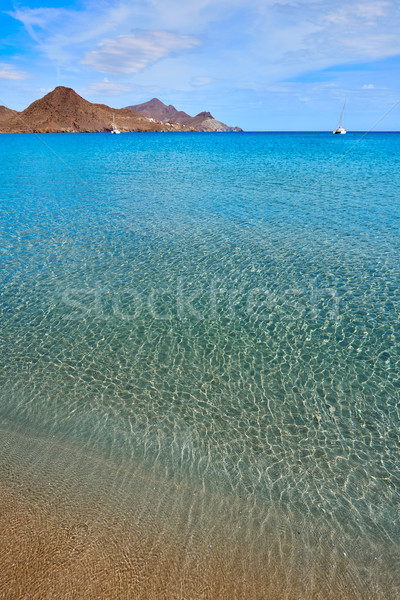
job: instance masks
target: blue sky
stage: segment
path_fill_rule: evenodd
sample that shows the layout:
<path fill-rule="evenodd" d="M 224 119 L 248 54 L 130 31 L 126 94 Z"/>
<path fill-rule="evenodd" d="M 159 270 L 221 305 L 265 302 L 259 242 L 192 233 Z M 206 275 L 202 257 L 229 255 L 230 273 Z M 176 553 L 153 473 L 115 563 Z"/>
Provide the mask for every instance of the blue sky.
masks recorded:
<path fill-rule="evenodd" d="M 350 130 L 367 130 L 379 121 L 376 130 L 400 130 L 400 83 L 400 0 L 186 0 L 73 0 L 67 3 L 56 0 L 1 0 L 0 83 L 0 104 L 20 110 L 58 85 L 72 87 L 88 100 L 120 107 L 145 101 L 155 96 L 191 114 L 207 109 L 217 118 L 231 125 L 239 125 L 246 130 L 330 130 L 336 126 L 344 100 L 348 99 L 343 125 Z"/>

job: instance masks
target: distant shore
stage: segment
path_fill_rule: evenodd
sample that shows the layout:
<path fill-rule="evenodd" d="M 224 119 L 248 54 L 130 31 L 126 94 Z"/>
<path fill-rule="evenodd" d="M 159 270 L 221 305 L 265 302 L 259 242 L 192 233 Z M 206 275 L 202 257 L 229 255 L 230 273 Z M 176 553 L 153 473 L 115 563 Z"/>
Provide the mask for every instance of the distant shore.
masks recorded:
<path fill-rule="evenodd" d="M 4 106 L 0 106 L 0 132 L 7 133 L 32 133 L 115 132 L 172 132 L 176 131 L 185 132 L 214 132 L 241 131 L 240 127 L 231 127 L 217 120 L 208 112 L 204 111 L 193 117 L 181 111 L 177 111 L 173 106 L 166 106 L 156 98 L 144 104 L 118 109 L 102 104 L 91 103 L 80 96 L 71 88 L 58 86 L 51 92 L 31 104 L 21 112 L 16 111 Z"/>

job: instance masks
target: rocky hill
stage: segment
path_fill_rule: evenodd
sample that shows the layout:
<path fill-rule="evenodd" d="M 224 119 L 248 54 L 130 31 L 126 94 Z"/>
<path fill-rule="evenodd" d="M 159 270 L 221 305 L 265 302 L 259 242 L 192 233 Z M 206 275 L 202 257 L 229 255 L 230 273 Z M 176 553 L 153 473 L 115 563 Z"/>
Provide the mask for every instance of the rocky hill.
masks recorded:
<path fill-rule="evenodd" d="M 94 104 L 79 96 L 73 89 L 59 86 L 42 98 L 34 102 L 23 111 L 19 113 L 3 106 L 0 107 L 0 132 L 6 133 L 31 132 L 108 132 L 112 130 L 113 119 L 121 132 L 150 131 L 223 131 L 239 130 L 239 128 L 230 128 L 220 122 L 215 120 L 210 113 L 201 113 L 195 117 L 191 117 L 182 111 L 178 111 L 172 106 L 167 106 L 156 99 L 141 105 L 137 105 L 140 110 L 135 110 L 133 106 L 121 109 L 115 109 L 103 104 Z"/>
<path fill-rule="evenodd" d="M 199 131 L 241 131 L 240 127 L 230 127 L 217 120 L 208 112 L 202 112 L 197 115 L 192 117 L 183 111 L 179 111 L 172 105 L 166 105 L 157 98 L 141 104 L 128 106 L 127 108 L 154 120 L 164 123 L 176 123 L 187 126 L 192 130 Z"/>
<path fill-rule="evenodd" d="M 128 106 L 127 108 L 149 118 L 152 118 L 161 122 L 172 122 L 184 124 L 192 118 L 185 112 L 176 110 L 174 106 L 171 105 L 167 106 L 157 98 L 153 98 L 152 100 L 141 104 Z"/>
<path fill-rule="evenodd" d="M 0 106 L 0 124 L 10 119 L 14 116 L 18 114 L 17 111 L 8 108 L 4 106 Z"/>
<path fill-rule="evenodd" d="M 0 123 L 0 131 L 5 132 L 104 132 L 111 131 L 113 118 L 121 131 L 163 131 L 182 130 L 181 126 L 167 126 L 150 121 L 145 117 L 127 109 L 113 109 L 105 105 L 89 103 L 70 88 L 59 86 L 42 98 L 34 102 L 23 111 L 19 113 L 12 111 L 11 115 Z"/>

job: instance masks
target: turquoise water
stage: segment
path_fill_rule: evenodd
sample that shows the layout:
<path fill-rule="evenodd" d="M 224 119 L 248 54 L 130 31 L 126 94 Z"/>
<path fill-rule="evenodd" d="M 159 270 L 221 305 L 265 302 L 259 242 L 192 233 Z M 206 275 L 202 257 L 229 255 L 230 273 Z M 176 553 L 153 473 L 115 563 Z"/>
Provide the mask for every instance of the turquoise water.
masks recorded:
<path fill-rule="evenodd" d="M 3 435 L 15 430 L 76 447 L 119 463 L 139 463 L 147 469 L 226 497 L 244 499 L 257 508 L 241 526 L 257 529 L 261 546 L 266 535 L 262 525 L 272 511 L 278 511 L 287 530 L 293 523 L 312 526 L 315 534 L 308 543 L 310 570 L 316 557 L 333 551 L 328 537 L 349 561 L 349 570 L 365 587 L 365 597 L 379 597 L 378 578 L 385 579 L 385 597 L 396 598 L 400 588 L 399 534 L 400 248 L 400 136 L 395 134 L 244 134 L 92 134 L 2 135 L 0 139 L 1 249 L 0 417 Z"/>

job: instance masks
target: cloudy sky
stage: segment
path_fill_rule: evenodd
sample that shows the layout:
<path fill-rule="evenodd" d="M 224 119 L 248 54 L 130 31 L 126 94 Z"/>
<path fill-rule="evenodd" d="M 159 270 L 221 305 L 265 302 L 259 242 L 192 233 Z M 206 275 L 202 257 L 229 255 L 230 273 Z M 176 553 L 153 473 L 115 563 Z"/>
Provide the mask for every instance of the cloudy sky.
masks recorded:
<path fill-rule="evenodd" d="M 0 103 L 20 110 L 58 85 L 72 87 L 88 100 L 120 107 L 145 101 L 155 96 L 192 114 L 208 109 L 217 118 L 231 125 L 239 125 L 247 130 L 331 130 L 336 126 L 345 98 L 347 102 L 344 124 L 349 130 L 366 130 L 375 125 L 378 130 L 400 130 L 400 78 L 400 0 L 234 0 L 47 0 L 0 0 L 1 37 L 0 46 Z"/>

